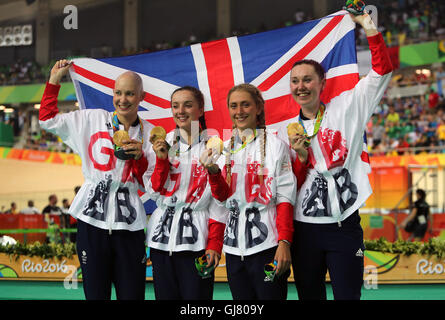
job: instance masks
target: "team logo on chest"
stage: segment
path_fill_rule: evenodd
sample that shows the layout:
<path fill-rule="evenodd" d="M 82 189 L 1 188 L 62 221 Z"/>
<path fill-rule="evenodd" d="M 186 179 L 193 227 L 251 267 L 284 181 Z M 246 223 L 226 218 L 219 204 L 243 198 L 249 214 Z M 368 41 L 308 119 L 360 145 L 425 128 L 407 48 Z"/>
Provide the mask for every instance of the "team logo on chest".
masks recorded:
<path fill-rule="evenodd" d="M 343 165 L 346 159 L 348 154 L 348 150 L 346 146 L 346 140 L 342 136 L 341 132 L 332 130 L 328 128 L 322 128 L 317 136 L 319 141 L 320 147 L 324 156 L 326 163 L 328 169 L 341 166 Z"/>
<path fill-rule="evenodd" d="M 254 201 L 263 204 L 268 204 L 272 196 L 271 187 L 271 183 L 274 177 L 269 177 L 269 172 L 267 168 L 261 168 L 261 164 L 257 162 L 247 163 L 246 169 L 245 182 L 245 187 L 246 201 L 249 203 Z"/>
<path fill-rule="evenodd" d="M 197 202 L 201 198 L 204 191 L 207 185 L 207 170 L 201 165 L 197 163 L 199 162 L 193 161 L 191 168 L 191 174 L 190 181 L 187 193 L 186 200 L 187 203 Z"/>

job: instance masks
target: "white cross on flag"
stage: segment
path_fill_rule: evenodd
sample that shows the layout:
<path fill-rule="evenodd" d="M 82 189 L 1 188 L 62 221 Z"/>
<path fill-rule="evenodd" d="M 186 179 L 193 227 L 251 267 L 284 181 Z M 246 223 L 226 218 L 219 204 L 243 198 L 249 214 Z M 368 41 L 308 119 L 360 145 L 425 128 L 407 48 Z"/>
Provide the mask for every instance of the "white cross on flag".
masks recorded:
<path fill-rule="evenodd" d="M 71 74 L 76 90 L 76 94 L 81 108 L 101 108 L 113 111 L 112 97 L 115 79 L 122 73 L 128 70 L 136 72 L 142 77 L 146 97 L 140 106 L 139 116 L 155 125 L 163 126 L 169 133 L 174 127 L 170 106 L 170 94 L 178 87 L 189 85 L 199 88 L 205 96 L 205 112 L 207 127 L 217 130 L 223 138 L 222 130 L 233 128 L 227 109 L 226 97 L 230 88 L 241 83 L 250 83 L 256 86 L 262 91 L 265 102 L 266 123 L 270 129 L 285 125 L 299 113 L 299 107 L 290 95 L 289 78 L 290 69 L 295 62 L 302 59 L 312 59 L 321 63 L 326 70 L 327 80 L 326 86 L 322 94 L 322 100 L 325 104 L 342 92 L 353 88 L 359 80 L 355 44 L 355 25 L 346 11 L 340 11 L 327 17 L 288 27 L 265 32 L 202 43 L 175 49 L 129 56 L 99 59 L 83 58 L 75 59 Z"/>

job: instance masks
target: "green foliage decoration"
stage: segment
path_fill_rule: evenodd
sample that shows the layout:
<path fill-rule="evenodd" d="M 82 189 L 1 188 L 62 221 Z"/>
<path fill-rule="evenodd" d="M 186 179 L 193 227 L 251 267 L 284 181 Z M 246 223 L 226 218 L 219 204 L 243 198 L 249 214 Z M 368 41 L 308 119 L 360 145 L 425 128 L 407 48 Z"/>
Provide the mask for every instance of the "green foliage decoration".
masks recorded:
<path fill-rule="evenodd" d="M 445 241 L 440 239 L 434 238 L 429 239 L 427 242 L 410 242 L 402 240 L 396 240 L 395 242 L 391 242 L 382 237 L 377 240 L 364 240 L 365 248 L 367 250 L 385 252 L 390 253 L 401 254 L 409 256 L 413 254 L 428 256 L 435 256 L 439 259 L 445 258 Z M 48 243 L 50 244 L 35 242 L 31 244 L 18 243 L 14 245 L 0 245 L 0 252 L 16 258 L 16 261 L 21 255 L 30 256 L 35 256 L 47 259 L 52 258 L 62 259 L 63 258 L 72 258 L 76 253 L 76 244 L 69 242 L 64 244 Z"/>
<path fill-rule="evenodd" d="M 64 258 L 72 258 L 76 253 L 76 247 L 75 243 L 69 242 L 64 244 L 56 243 L 45 243 L 35 242 L 31 244 L 27 244 L 19 243 L 12 245 L 11 244 L 5 245 L 0 245 L 0 252 L 8 255 L 18 260 L 20 256 L 34 256 L 41 257 L 47 259 L 56 258 L 60 260 Z"/>
<path fill-rule="evenodd" d="M 390 242 L 382 237 L 377 240 L 364 240 L 365 248 L 367 250 L 377 251 L 390 253 L 401 254 L 408 256 L 415 254 L 429 256 L 435 256 L 439 259 L 445 258 L 445 241 L 440 239 L 435 238 L 431 238 L 425 242 L 412 242 L 401 240 L 397 240 L 394 242 Z"/>

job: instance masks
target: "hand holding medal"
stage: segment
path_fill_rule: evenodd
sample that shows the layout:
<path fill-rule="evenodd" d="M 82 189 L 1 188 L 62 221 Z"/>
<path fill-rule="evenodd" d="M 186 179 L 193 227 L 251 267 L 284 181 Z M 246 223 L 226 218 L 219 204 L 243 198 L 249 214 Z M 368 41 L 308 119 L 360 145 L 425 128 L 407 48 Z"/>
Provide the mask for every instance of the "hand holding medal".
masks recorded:
<path fill-rule="evenodd" d="M 143 134 L 142 136 L 143 128 L 143 123 L 139 118 L 139 123 L 140 127 L 138 136 L 140 141 L 136 140 L 130 138 L 129 133 L 125 130 L 120 130 L 118 117 L 117 116 L 117 112 L 115 111 L 112 117 L 113 136 L 114 150 L 114 155 L 119 159 L 124 160 L 128 160 L 133 159 L 138 160 L 142 157 L 143 153 L 142 149 L 143 141 Z"/>
<path fill-rule="evenodd" d="M 164 128 L 160 126 L 157 126 L 153 128 L 150 133 L 150 142 L 153 144 L 155 141 L 160 140 L 165 140 L 166 138 L 166 132 Z"/>
<path fill-rule="evenodd" d="M 136 140 L 130 139 L 128 132 L 124 130 L 119 130 L 114 133 L 113 137 L 113 141 L 115 146 L 114 153 L 116 157 L 122 160 L 127 160 L 132 159 L 139 160 L 143 154 L 142 149 L 142 143 Z"/>
<path fill-rule="evenodd" d="M 156 126 L 151 130 L 150 135 L 150 141 L 153 145 L 153 149 L 157 156 L 159 158 L 163 160 L 167 158 L 168 156 L 168 151 L 170 148 L 169 144 L 165 141 L 166 137 L 166 132 L 164 128 L 159 126 Z"/>
<path fill-rule="evenodd" d="M 114 153 L 117 158 L 123 160 L 127 160 L 135 158 L 133 157 L 135 156 L 126 153 L 124 148 L 124 145 L 130 141 L 130 138 L 128 132 L 124 130 L 119 130 L 114 133 L 113 137 L 114 147 Z"/>
<path fill-rule="evenodd" d="M 305 146 L 308 147 L 310 143 L 310 142 L 307 138 L 304 128 L 300 123 L 292 123 L 287 126 L 287 131 L 289 139 L 292 137 L 297 136 L 305 137 L 304 138 Z"/>
<path fill-rule="evenodd" d="M 219 155 L 222 153 L 224 146 L 223 141 L 218 137 L 214 136 L 209 139 L 206 145 L 206 147 L 208 150 L 212 150 L 212 153 L 215 154 Z"/>
<path fill-rule="evenodd" d="M 201 164 L 212 174 L 216 173 L 220 170 L 217 164 L 216 166 L 216 162 L 223 151 L 224 146 L 223 142 L 220 138 L 215 136 L 210 138 L 207 142 L 206 146 L 206 150 L 201 154 L 200 160 Z"/>
<path fill-rule="evenodd" d="M 124 130 L 118 130 L 120 131 L 116 131 L 113 136 L 113 141 L 116 146 L 120 148 L 124 146 L 124 141 L 129 141 L 130 139 L 128 132 Z"/>
<path fill-rule="evenodd" d="M 307 148 L 310 144 L 310 141 L 307 136 L 305 132 L 304 128 L 300 123 L 296 122 L 297 123 L 292 123 L 287 126 L 287 131 L 289 139 L 289 143 L 292 149 L 295 150 L 301 162 L 306 162 L 308 153 Z"/>

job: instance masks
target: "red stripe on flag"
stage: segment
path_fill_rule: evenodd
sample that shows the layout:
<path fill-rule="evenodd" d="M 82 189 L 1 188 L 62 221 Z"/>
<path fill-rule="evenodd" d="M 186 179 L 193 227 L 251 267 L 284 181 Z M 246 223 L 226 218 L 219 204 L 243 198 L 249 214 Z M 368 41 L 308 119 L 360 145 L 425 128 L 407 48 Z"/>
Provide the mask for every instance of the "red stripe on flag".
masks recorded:
<path fill-rule="evenodd" d="M 147 92 L 145 92 L 145 94 L 144 101 L 164 109 L 168 109 L 172 107 L 171 106 L 170 101 L 164 99 L 151 94 Z"/>
<path fill-rule="evenodd" d="M 361 156 L 361 160 L 366 163 L 370 164 L 370 158 L 368 153 L 364 151 L 362 151 Z"/>
<path fill-rule="evenodd" d="M 318 33 L 299 51 L 290 59 L 268 78 L 262 83 L 257 87 L 262 91 L 267 91 L 288 73 L 295 62 L 303 59 L 331 32 L 340 22 L 344 17 L 343 15 L 339 15 L 333 17 L 329 23 Z"/>
<path fill-rule="evenodd" d="M 367 162 L 365 163 L 371 164 L 371 162 L 369 158 L 369 154 L 365 151 L 362 151 L 361 155 L 360 153 L 360 160 L 361 158 L 363 162 Z"/>
<path fill-rule="evenodd" d="M 290 94 L 276 98 L 267 100 L 266 99 L 265 103 L 266 125 L 269 125 L 283 121 L 296 117 L 299 113 L 300 107 L 295 101 Z"/>
<path fill-rule="evenodd" d="M 145 120 L 156 126 L 161 126 L 168 132 L 169 132 L 175 128 L 176 126 L 174 121 L 172 117 L 167 117 L 169 118 L 153 119 L 147 119 Z"/>
<path fill-rule="evenodd" d="M 104 86 L 113 89 L 114 87 L 115 81 L 111 79 L 107 78 L 83 68 L 75 64 L 73 64 L 74 70 L 75 72 L 85 78 Z"/>
<path fill-rule="evenodd" d="M 112 89 L 114 89 L 115 84 L 115 80 L 110 79 L 105 77 L 101 75 L 90 71 L 75 64 L 73 64 L 74 70 L 76 73 L 85 78 L 106 87 Z M 169 101 L 156 96 L 146 92 L 145 93 L 144 101 L 159 107 L 166 109 L 170 108 L 170 103 Z"/>
<path fill-rule="evenodd" d="M 342 92 L 350 90 L 355 87 L 359 79 L 358 73 L 351 73 L 353 74 L 348 74 L 330 78 L 326 80 L 326 85 L 321 95 L 321 101 L 326 104 L 330 102 L 330 100 L 342 93 Z"/>
<path fill-rule="evenodd" d="M 201 44 L 207 70 L 207 77 L 210 90 L 210 95 L 212 100 L 213 110 L 205 113 L 207 127 L 218 130 L 222 137 L 222 129 L 227 128 L 232 128 L 232 123 L 227 108 L 226 100 L 228 91 L 234 86 L 234 81 L 231 56 L 227 41 L 224 39 Z"/>

